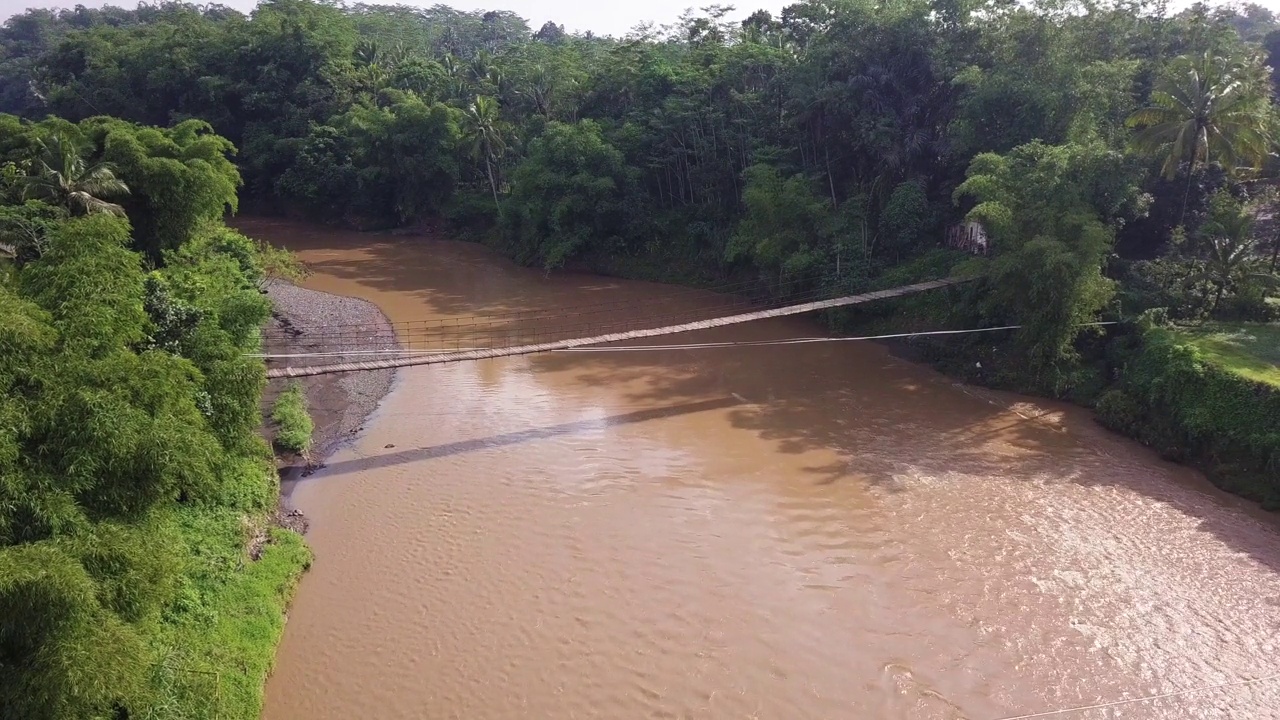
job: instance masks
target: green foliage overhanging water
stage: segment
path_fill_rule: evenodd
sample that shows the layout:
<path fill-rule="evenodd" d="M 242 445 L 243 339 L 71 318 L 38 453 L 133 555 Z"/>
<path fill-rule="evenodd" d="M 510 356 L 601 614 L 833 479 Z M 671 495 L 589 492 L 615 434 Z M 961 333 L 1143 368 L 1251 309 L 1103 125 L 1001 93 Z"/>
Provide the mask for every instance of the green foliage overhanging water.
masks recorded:
<path fill-rule="evenodd" d="M 239 175 L 227 159 L 229 144 L 195 120 L 166 131 L 100 118 L 75 125 L 59 120 L 10 127 L 4 140 L 23 168 L 0 187 L 0 228 L 14 267 L 0 283 L 0 716 L 30 718 L 119 718 L 256 717 L 289 594 L 310 555 L 296 534 L 268 527 L 279 498 L 270 449 L 258 434 L 265 367 L 244 354 L 255 351 L 270 305 L 258 288 L 275 256 L 222 225 L 222 214 L 234 201 Z"/>

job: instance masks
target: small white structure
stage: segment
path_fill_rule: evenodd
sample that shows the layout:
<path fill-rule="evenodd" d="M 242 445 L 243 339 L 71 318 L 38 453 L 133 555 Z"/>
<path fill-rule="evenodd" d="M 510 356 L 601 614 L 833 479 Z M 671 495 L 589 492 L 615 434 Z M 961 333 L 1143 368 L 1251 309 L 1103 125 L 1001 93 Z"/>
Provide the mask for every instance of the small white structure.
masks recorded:
<path fill-rule="evenodd" d="M 968 222 L 952 226 L 946 231 L 945 246 L 966 251 L 978 255 L 986 255 L 989 251 L 989 246 L 987 233 L 981 224 L 977 222 Z"/>

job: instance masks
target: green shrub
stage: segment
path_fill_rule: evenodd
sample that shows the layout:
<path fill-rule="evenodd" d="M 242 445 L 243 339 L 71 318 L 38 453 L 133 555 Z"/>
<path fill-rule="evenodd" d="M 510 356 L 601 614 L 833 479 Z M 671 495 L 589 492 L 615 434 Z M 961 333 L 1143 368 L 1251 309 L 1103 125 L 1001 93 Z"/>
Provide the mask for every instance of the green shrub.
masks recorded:
<path fill-rule="evenodd" d="M 456 231 L 471 230 L 486 230 L 495 226 L 498 220 L 498 212 L 492 196 L 485 192 L 459 190 L 444 209 L 444 217 L 450 227 Z"/>
<path fill-rule="evenodd" d="M 0 551 L 0 655 L 0 717 L 36 720 L 108 717 L 107 711 L 114 706 L 130 707 L 145 704 L 147 651 L 137 629 L 103 605 L 99 586 L 86 567 L 56 541 L 46 541 L 7 547 Z"/>
<path fill-rule="evenodd" d="M 300 385 L 295 382 L 290 384 L 277 400 L 273 409 L 272 418 L 277 426 L 275 442 L 280 449 L 297 453 L 303 453 L 309 449 L 314 425 L 307 408 L 306 399 Z"/>
<path fill-rule="evenodd" d="M 1126 264 L 1117 269 L 1122 280 L 1121 307 L 1127 314 L 1137 314 L 1153 308 L 1164 308 L 1168 317 L 1173 320 L 1199 320 L 1205 316 L 1211 301 L 1208 284 L 1194 280 L 1201 271 L 1193 260 L 1176 257 L 1163 257 L 1151 260 L 1141 260 Z"/>
<path fill-rule="evenodd" d="M 159 661 L 153 666 L 151 682 L 158 694 L 153 704 L 140 716 L 167 720 L 217 718 L 236 720 L 255 720 L 261 716 L 262 692 L 284 625 L 285 611 L 303 569 L 310 565 L 311 555 L 300 536 L 290 531 L 245 524 L 245 516 L 221 506 L 193 507 L 182 508 L 175 518 L 188 561 L 181 575 L 179 598 L 166 612 L 165 622 L 153 641 Z M 256 540 L 264 543 L 260 557 L 253 561 L 246 547 Z"/>
<path fill-rule="evenodd" d="M 1228 491 L 1259 501 L 1268 509 L 1280 509 L 1280 388 L 1245 377 L 1208 358 L 1201 350 L 1167 330 L 1153 327 L 1142 336 L 1140 349 L 1127 349 L 1121 362 L 1119 387 L 1108 392 L 1098 401 L 1098 418 L 1105 426 L 1134 437 L 1172 460 L 1191 463 L 1203 469 L 1211 480 Z"/>
<path fill-rule="evenodd" d="M 1268 287 L 1259 282 L 1246 282 L 1240 284 L 1235 293 L 1224 297 L 1214 313 L 1216 319 L 1250 322 L 1269 322 L 1275 320 L 1278 314 L 1276 306 L 1268 302 Z"/>
<path fill-rule="evenodd" d="M 276 508 L 279 496 L 279 483 L 270 448 L 264 439 L 257 437 L 258 452 L 247 455 L 229 454 L 222 457 L 217 469 L 222 482 L 206 494 L 192 495 L 192 500 L 205 504 L 235 508 L 244 512 L 256 513 L 269 512 Z"/>
<path fill-rule="evenodd" d="M 927 247 L 936 235 L 936 217 L 930 205 L 925 188 L 922 183 L 913 180 L 899 183 L 892 191 L 880 219 L 880 251 L 897 259 L 910 254 L 922 247 Z"/>
<path fill-rule="evenodd" d="M 1109 429 L 1132 436 L 1137 433 L 1142 417 L 1142 407 L 1130 394 L 1120 389 L 1111 389 L 1104 393 L 1099 399 L 1095 407 L 1096 418 L 1103 425 Z"/>

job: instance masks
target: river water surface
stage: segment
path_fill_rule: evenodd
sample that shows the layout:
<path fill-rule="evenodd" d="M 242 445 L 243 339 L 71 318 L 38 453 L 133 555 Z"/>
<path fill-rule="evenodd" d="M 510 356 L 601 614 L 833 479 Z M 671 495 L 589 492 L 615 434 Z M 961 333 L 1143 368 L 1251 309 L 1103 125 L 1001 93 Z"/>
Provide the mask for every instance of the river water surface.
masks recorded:
<path fill-rule="evenodd" d="M 961 385 L 866 342 L 736 348 L 553 354 L 400 370 L 396 385 L 358 439 L 294 491 L 293 500 L 309 517 L 316 560 L 294 603 L 265 702 L 267 720 L 444 718 L 995 719 L 1164 693 L 1280 673 L 1280 533 L 1274 519 L 1210 488 L 1201 477 L 1100 429 L 1079 409 Z M 246 232 L 295 249 L 315 272 L 308 287 L 372 300 L 394 321 L 630 300 L 635 314 L 676 291 L 657 285 L 519 269 L 475 244 L 330 231 L 273 221 L 244 221 Z M 1050 716 L 1058 718 L 1280 718 L 1280 682 L 1272 681 Z M 813 336 L 821 330 L 807 319 L 780 319 L 660 339 L 670 344 Z"/>

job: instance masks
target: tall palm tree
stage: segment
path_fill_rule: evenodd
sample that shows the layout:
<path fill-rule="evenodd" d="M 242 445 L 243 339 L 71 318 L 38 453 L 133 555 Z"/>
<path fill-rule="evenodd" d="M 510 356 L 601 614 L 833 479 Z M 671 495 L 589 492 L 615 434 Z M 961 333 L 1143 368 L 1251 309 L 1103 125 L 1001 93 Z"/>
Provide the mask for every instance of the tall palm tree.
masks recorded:
<path fill-rule="evenodd" d="M 527 97 L 534 107 L 534 111 L 547 119 L 551 118 L 550 106 L 554 84 L 544 65 L 539 64 L 535 69 L 525 88 L 520 88 L 515 91 L 517 95 L 521 95 Z"/>
<path fill-rule="evenodd" d="M 21 180 L 23 198 L 44 200 L 64 207 L 74 215 L 82 215 L 104 213 L 122 217 L 126 214 L 120 205 L 109 202 L 106 198 L 128 194 L 130 188 L 114 174 L 113 167 L 108 163 L 87 164 L 74 142 L 59 134 L 42 143 L 42 150 L 35 160 L 33 171 Z"/>
<path fill-rule="evenodd" d="M 468 82 L 466 69 L 461 61 L 453 54 L 447 54 L 439 61 L 448 79 L 448 91 L 453 98 L 460 100 L 468 94 Z"/>
<path fill-rule="evenodd" d="M 499 97 L 503 95 L 507 89 L 507 79 L 501 68 L 495 62 L 492 54 L 484 50 L 480 50 L 473 56 L 468 65 L 458 67 L 463 73 L 463 79 L 476 92 L 490 93 Z"/>
<path fill-rule="evenodd" d="M 494 98 L 486 96 L 477 96 L 466 110 L 466 135 L 472 146 L 472 157 L 477 162 L 483 161 L 496 205 L 498 204 L 498 174 L 500 170 L 500 161 L 506 150 L 506 127 L 501 119 L 498 103 Z"/>
<path fill-rule="evenodd" d="M 1161 78 L 1151 96 L 1152 105 L 1135 111 L 1127 120 L 1128 126 L 1142 128 L 1131 141 L 1138 151 L 1166 155 L 1161 174 L 1172 180 L 1183 162 L 1190 162 L 1189 176 L 1198 164 L 1219 161 L 1228 173 L 1234 173 L 1244 167 L 1259 169 L 1275 145 L 1265 80 L 1252 59 L 1242 61 L 1206 53 L 1199 57 L 1181 56 L 1173 61 L 1168 72 Z"/>

